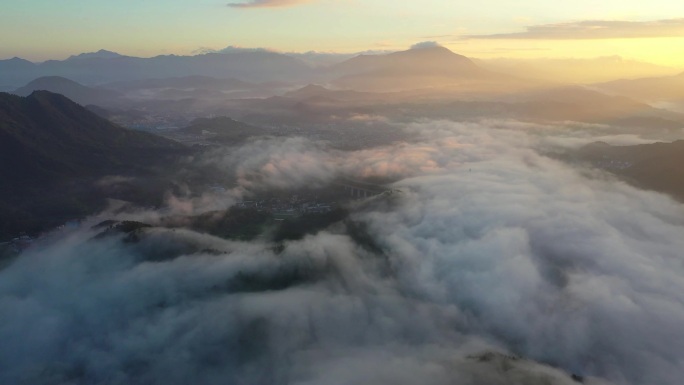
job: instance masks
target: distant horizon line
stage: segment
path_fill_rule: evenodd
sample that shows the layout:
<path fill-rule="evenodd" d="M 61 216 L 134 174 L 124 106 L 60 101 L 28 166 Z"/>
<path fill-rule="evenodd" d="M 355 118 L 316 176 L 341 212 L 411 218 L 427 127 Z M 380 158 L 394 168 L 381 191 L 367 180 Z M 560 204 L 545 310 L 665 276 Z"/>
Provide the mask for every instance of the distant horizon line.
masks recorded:
<path fill-rule="evenodd" d="M 415 49 L 435 48 L 440 47 L 455 53 L 459 53 L 437 42 L 421 42 L 404 49 L 388 50 L 367 50 L 346 52 L 342 51 L 319 51 L 315 50 L 299 51 L 289 51 L 263 47 L 250 47 L 230 46 L 220 49 L 201 47 L 188 53 L 164 53 L 148 56 L 139 56 L 122 53 L 104 48 L 97 50 L 71 54 L 63 58 L 50 58 L 42 60 L 34 60 L 15 55 L 10 57 L 0 58 L 0 61 L 6 61 L 20 59 L 37 65 L 52 61 L 66 61 L 72 59 L 76 59 L 80 56 L 102 54 L 113 54 L 122 57 L 141 59 L 150 59 L 160 57 L 193 57 L 211 54 L 256 53 L 272 53 L 290 56 L 316 55 L 345 56 L 353 57 L 361 55 L 383 55 Z M 511 56 L 503 56 L 483 58 L 473 55 L 463 55 L 469 58 L 486 61 L 503 59 L 519 61 L 556 60 L 595 60 L 612 58 L 630 62 L 637 62 L 665 68 L 679 68 L 677 67 L 628 57 L 618 54 L 608 54 L 604 55 L 585 57 L 561 56 L 542 56 L 531 58 L 518 58 Z M 435 43 L 430 47 L 420 46 L 426 43 Z"/>

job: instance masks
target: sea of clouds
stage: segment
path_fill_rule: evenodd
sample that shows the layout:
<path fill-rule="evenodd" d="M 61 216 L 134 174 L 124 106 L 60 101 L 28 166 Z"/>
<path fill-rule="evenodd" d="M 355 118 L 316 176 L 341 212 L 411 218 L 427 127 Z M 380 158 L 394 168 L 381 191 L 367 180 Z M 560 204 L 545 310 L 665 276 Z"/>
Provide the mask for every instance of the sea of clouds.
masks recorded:
<path fill-rule="evenodd" d="M 120 236 L 98 237 L 91 225 L 109 217 L 155 220 L 163 213 L 103 213 L 74 230 L 61 230 L 29 249 L 0 273 L 0 382 L 11 384 L 304 384 L 574 384 L 581 378 L 587 384 L 680 384 L 684 368 L 684 206 L 666 196 L 637 189 L 602 172 L 545 155 L 560 148 L 572 148 L 596 139 L 623 144 L 645 142 L 637 136 L 611 135 L 597 130 L 494 121 L 477 123 L 423 122 L 400 127 L 421 139 L 345 153 L 303 138 L 255 140 L 240 148 L 216 151 L 203 159 L 235 175 L 236 186 L 221 196 L 205 196 L 194 201 L 172 198 L 168 210 L 187 214 L 228 206 L 254 189 L 322 186 L 338 178 L 382 178 L 393 181 L 387 194 L 354 203 L 349 219 L 316 234 L 277 246 L 267 241 L 236 242 L 182 229 L 151 228 L 142 230 L 138 242 L 124 242 Z M 362 242 L 353 227 L 368 236 Z"/>

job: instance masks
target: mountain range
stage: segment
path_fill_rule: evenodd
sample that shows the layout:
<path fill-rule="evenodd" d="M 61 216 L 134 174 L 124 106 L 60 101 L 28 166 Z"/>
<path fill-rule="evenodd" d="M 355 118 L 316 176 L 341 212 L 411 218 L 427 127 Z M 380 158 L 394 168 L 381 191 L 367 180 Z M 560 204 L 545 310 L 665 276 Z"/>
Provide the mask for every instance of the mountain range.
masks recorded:
<path fill-rule="evenodd" d="M 62 76 L 84 84 L 99 84 L 144 79 L 191 76 L 200 75 L 221 78 L 235 78 L 246 81 L 260 82 L 276 80 L 291 81 L 304 78 L 310 74 L 312 68 L 300 60 L 280 53 L 260 51 L 254 52 L 210 53 L 193 56 L 166 55 L 147 58 L 125 56 L 105 51 L 73 56 L 65 60 L 50 60 L 39 64 L 18 58 L 0 60 L 0 85 L 18 87 L 41 76 Z"/>
<path fill-rule="evenodd" d="M 265 50 L 230 50 L 183 57 L 163 56 L 146 59 L 129 57 L 106 51 L 77 55 L 60 62 L 52 61 L 28 66 L 61 66 L 65 68 L 101 68 L 98 85 L 60 76 L 47 76 L 36 79 L 13 91 L 21 96 L 42 89 L 63 94 L 81 104 L 105 107 L 97 112 L 132 127 L 141 127 L 165 120 L 171 128 L 181 126 L 197 117 L 227 115 L 259 125 L 294 125 L 304 122 L 321 124 L 335 117 L 345 119 L 377 113 L 395 115 L 405 107 L 418 117 L 454 119 L 492 117 L 542 121 L 560 121 L 567 120 L 645 128 L 650 127 L 667 130 L 680 128 L 684 120 L 682 115 L 646 104 L 649 88 L 656 95 L 669 84 L 676 84 L 683 77 L 658 78 L 591 85 L 587 87 L 569 87 L 510 76 L 485 69 L 476 61 L 438 45 L 417 45 L 401 52 L 359 55 L 326 67 L 311 68 L 296 58 Z M 118 71 L 131 69 L 127 79 L 108 82 Z M 0 63 L 20 68 L 27 64 L 19 58 Z M 253 79 L 259 78 L 261 82 L 247 80 L 239 74 L 244 70 Z M 302 76 L 286 76 L 289 68 Z M 125 66 L 134 62 L 140 66 L 132 69 Z M 676 98 L 676 91 L 670 87 L 669 92 Z M 290 63 L 283 68 L 277 62 Z"/>
<path fill-rule="evenodd" d="M 360 55 L 330 65 L 313 67 L 297 57 L 265 50 L 214 52 L 191 56 L 179 56 L 171 55 L 148 58 L 129 57 L 106 51 L 76 55 L 62 61 L 52 60 L 37 64 L 18 58 L 0 61 L 0 85 L 18 87 L 39 77 L 52 76 L 64 77 L 86 85 L 101 85 L 112 83 L 111 88 L 134 86 L 140 89 L 143 85 L 134 81 L 153 82 L 149 86 L 158 87 L 154 82 L 164 78 L 179 78 L 188 80 L 195 84 L 202 83 L 211 78 L 226 79 L 245 83 L 285 82 L 290 84 L 327 83 L 337 88 L 367 91 L 393 91 L 420 88 L 452 86 L 467 87 L 477 83 L 495 83 L 497 87 L 514 82 L 515 78 L 484 69 L 468 58 L 440 46 L 414 47 L 408 50 L 386 54 Z"/>
<path fill-rule="evenodd" d="M 373 52 L 364 54 L 304 53 L 281 53 L 263 49 L 245 49 L 230 47 L 223 50 L 205 50 L 198 54 L 189 56 L 163 55 L 147 58 L 128 56 L 105 50 L 74 55 L 64 60 L 50 60 L 40 63 L 34 63 L 17 57 L 0 61 L 0 91 L 11 91 L 40 77 L 61 76 L 86 85 L 105 85 L 109 88 L 142 88 L 135 81 L 159 80 L 170 78 L 182 78 L 202 83 L 201 78 L 231 79 L 235 81 L 249 83 L 282 82 L 293 86 L 316 83 L 339 89 L 352 89 L 360 91 L 403 91 L 411 89 L 461 88 L 461 93 L 494 90 L 504 91 L 550 84 L 585 83 L 624 78 L 633 79 L 645 76 L 658 76 L 673 73 L 673 69 L 623 59 L 619 57 L 605 57 L 590 59 L 547 59 L 525 60 L 501 59 L 472 59 L 435 44 L 418 44 L 410 49 L 397 52 Z M 628 95 L 643 88 L 646 100 L 661 100 L 664 92 L 668 99 L 682 99 L 681 95 L 670 86 L 669 81 L 681 82 L 681 76 L 620 81 L 595 85 L 600 89 Z"/>

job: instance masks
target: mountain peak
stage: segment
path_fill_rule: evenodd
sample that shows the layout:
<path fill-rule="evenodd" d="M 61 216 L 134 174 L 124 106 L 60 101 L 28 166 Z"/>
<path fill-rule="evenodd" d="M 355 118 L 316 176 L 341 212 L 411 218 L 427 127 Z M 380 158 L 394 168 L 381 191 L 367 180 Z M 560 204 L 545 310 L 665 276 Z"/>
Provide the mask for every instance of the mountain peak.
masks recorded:
<path fill-rule="evenodd" d="M 299 91 L 314 92 L 323 92 L 328 91 L 326 88 L 320 85 L 316 84 L 309 84 L 299 89 Z"/>
<path fill-rule="evenodd" d="M 410 52 L 415 54 L 420 53 L 426 53 L 448 55 L 454 55 L 464 57 L 466 56 L 459 55 L 444 46 L 443 46 L 436 42 L 430 41 L 418 43 L 412 46 L 406 51 L 400 51 L 403 52 Z"/>
<path fill-rule="evenodd" d="M 28 83 L 27 86 L 31 86 L 45 84 L 79 84 L 74 81 L 64 77 L 58 76 L 44 76 L 35 79 Z"/>
<path fill-rule="evenodd" d="M 466 58 L 465 56 L 457 54 L 449 49 L 435 42 L 423 42 L 412 45 L 408 50 L 396 52 L 394 54 L 410 55 L 415 56 L 419 55 L 422 56 L 430 56 L 457 57 Z"/>
<path fill-rule="evenodd" d="M 36 64 L 27 60 L 18 57 L 14 57 L 9 59 L 0 60 L 0 73 L 4 73 L 7 74 L 12 72 L 10 71 L 24 71 L 34 69 L 36 66 Z M 11 78 L 5 81 L 12 82 L 16 79 L 10 76 Z"/>
<path fill-rule="evenodd" d="M 118 53 L 102 49 L 98 50 L 100 51 L 95 52 L 83 53 L 76 55 L 71 56 L 66 60 L 92 59 L 109 59 L 121 57 L 123 56 Z"/>
<path fill-rule="evenodd" d="M 435 43 L 429 42 L 431 44 L 425 43 L 420 43 L 413 46 L 408 50 L 396 52 L 388 55 L 387 56 L 397 63 L 416 65 L 431 67 L 449 66 L 458 65 L 462 65 L 474 67 L 475 65 L 468 57 L 455 53 L 447 48 Z"/>
<path fill-rule="evenodd" d="M 27 62 L 31 63 L 31 62 L 25 59 L 16 56 L 9 59 L 6 59 L 6 61 L 11 62 Z"/>

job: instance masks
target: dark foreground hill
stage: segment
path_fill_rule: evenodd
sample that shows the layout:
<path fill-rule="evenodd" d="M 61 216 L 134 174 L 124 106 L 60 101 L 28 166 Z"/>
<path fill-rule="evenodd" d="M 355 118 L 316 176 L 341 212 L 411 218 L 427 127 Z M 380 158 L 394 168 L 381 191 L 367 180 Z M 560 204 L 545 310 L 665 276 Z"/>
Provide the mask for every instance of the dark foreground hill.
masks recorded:
<path fill-rule="evenodd" d="M 76 216 L 83 215 L 103 205 L 106 195 L 95 186 L 102 186 L 101 178 L 115 176 L 119 178 L 144 176 L 151 177 L 159 175 L 160 167 L 177 158 L 188 151 L 185 147 L 175 142 L 151 134 L 129 130 L 111 123 L 61 95 L 38 90 L 25 98 L 0 92 L 0 192 L 0 235 L 6 236 L 17 231 L 37 231 Z"/>
<path fill-rule="evenodd" d="M 684 162 L 684 139 L 669 143 L 658 143 L 627 146 L 611 146 L 602 142 L 593 143 L 582 148 L 579 153 L 582 159 L 588 161 L 601 168 L 605 169 L 623 177 L 634 184 L 640 187 L 657 191 L 668 194 L 684 203 L 684 174 L 681 169 Z"/>

